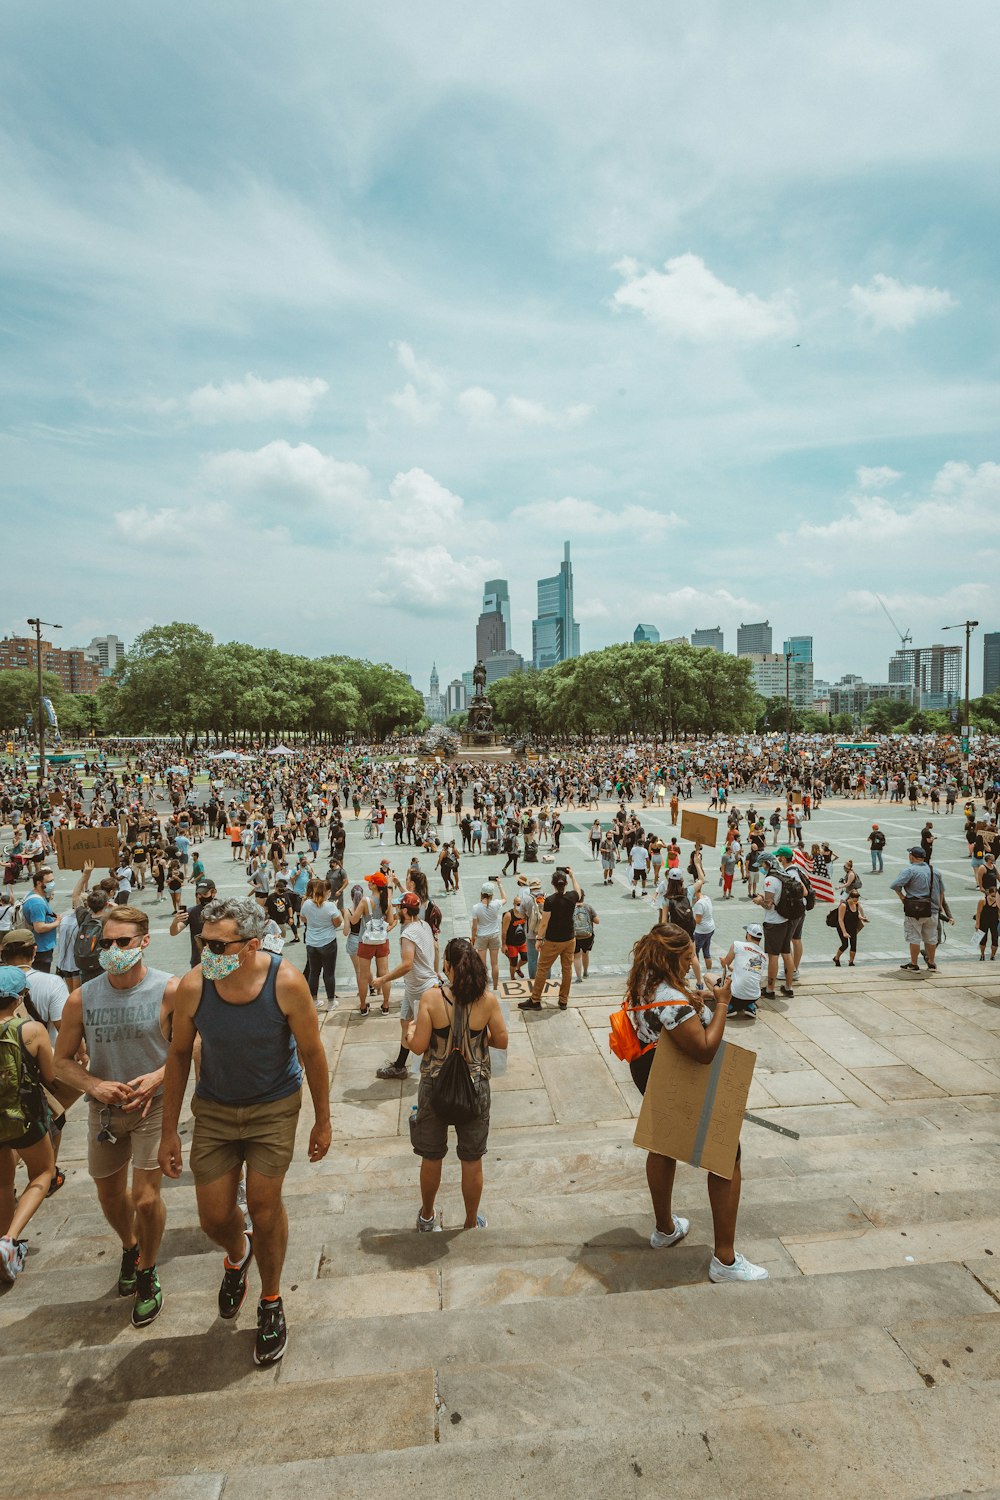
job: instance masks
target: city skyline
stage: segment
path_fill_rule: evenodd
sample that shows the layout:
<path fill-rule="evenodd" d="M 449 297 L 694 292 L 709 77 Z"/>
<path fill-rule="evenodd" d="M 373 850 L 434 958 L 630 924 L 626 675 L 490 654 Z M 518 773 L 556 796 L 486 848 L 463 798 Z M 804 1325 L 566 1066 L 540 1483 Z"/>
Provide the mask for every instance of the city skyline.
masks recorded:
<path fill-rule="evenodd" d="M 664 639 L 719 625 L 731 645 L 741 621 L 814 636 L 817 673 L 882 681 L 895 642 L 878 600 L 922 646 L 938 643 L 940 626 L 975 617 L 991 630 L 1000 494 L 1000 300 L 994 148 L 1000 126 L 1000 26 L 984 0 L 790 8 L 717 6 L 688 11 L 625 2 L 614 14 L 588 1 L 474 10 L 441 0 L 428 16 L 397 1 L 264 7 L 72 5 L 11 7 L 4 37 L 0 265 L 6 336 L 0 348 L 4 508 L 21 525 L 47 521 L 41 565 L 11 570 L 0 630 L 21 635 L 26 617 L 55 615 L 71 644 L 191 618 L 216 636 L 303 652 L 385 656 L 426 684 L 434 656 L 445 682 L 461 670 L 484 580 L 510 581 L 510 642 L 528 657 L 537 581 L 570 538 L 582 646 L 595 649 L 651 622 Z M 982 647 L 977 636 L 970 685 L 981 684 Z"/>

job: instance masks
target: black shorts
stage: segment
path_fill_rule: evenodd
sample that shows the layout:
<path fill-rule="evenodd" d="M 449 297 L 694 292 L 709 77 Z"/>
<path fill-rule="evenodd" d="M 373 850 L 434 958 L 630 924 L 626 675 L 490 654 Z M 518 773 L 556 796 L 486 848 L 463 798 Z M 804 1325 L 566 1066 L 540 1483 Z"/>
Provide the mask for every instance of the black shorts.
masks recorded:
<path fill-rule="evenodd" d="M 792 921 L 790 925 L 789 941 L 801 940 L 804 923 L 804 913 Z"/>
<path fill-rule="evenodd" d="M 594 935 L 588 936 L 577 936 L 575 942 L 575 953 L 588 953 L 592 951 L 594 940 Z"/>
<path fill-rule="evenodd" d="M 788 920 L 778 923 L 763 923 L 764 941 L 764 951 L 768 956 L 782 955 L 790 952 L 791 934 L 791 924 Z"/>
<path fill-rule="evenodd" d="M 422 1078 L 419 1086 L 417 1114 L 411 1128 L 411 1143 L 415 1154 L 425 1160 L 443 1160 L 448 1152 L 448 1130 L 453 1127 L 457 1136 L 457 1155 L 461 1161 L 478 1161 L 486 1154 L 490 1116 L 490 1083 L 488 1077 L 482 1080 L 479 1088 L 480 1110 L 476 1118 L 462 1125 L 450 1126 L 436 1115 L 430 1102 L 431 1080 Z"/>
<path fill-rule="evenodd" d="M 2 1142 L 3 1147 L 19 1151 L 28 1149 L 40 1143 L 48 1133 L 47 1126 L 42 1122 L 36 1120 L 22 1137 Z"/>

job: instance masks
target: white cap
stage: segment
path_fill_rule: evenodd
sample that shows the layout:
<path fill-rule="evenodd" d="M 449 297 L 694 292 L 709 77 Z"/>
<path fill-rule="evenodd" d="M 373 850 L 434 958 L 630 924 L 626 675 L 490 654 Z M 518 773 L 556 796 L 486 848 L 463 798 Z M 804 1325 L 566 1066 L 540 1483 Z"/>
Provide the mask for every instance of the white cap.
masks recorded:
<path fill-rule="evenodd" d="M 748 937 L 758 940 L 762 939 L 764 935 L 762 925 L 755 923 L 750 923 L 744 929 Z"/>

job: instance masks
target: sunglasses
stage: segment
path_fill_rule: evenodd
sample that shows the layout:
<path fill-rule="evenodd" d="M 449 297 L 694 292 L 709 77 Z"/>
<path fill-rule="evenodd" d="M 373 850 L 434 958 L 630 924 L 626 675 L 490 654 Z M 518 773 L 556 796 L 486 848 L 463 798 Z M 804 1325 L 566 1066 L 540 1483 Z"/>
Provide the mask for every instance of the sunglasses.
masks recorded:
<path fill-rule="evenodd" d="M 202 938 L 202 946 L 217 956 L 225 954 L 227 948 L 235 943 L 244 944 L 250 940 L 213 940 Z"/>
<path fill-rule="evenodd" d="M 122 949 L 126 949 L 130 947 L 133 942 L 141 938 L 142 934 L 133 934 L 129 936 L 115 937 L 102 937 L 96 940 L 96 945 L 100 950 L 107 951 L 116 946 Z"/>

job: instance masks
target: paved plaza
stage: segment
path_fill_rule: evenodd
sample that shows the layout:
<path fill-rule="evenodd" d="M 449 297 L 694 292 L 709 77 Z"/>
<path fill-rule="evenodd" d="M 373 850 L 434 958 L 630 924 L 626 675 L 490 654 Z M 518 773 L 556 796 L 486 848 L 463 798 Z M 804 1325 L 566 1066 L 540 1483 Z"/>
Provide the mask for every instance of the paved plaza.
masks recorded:
<path fill-rule="evenodd" d="M 68 1183 L 31 1223 L 28 1269 L 0 1302 L 6 1444 L 19 1460 L 0 1477 L 0 1496 L 158 1496 L 170 1500 L 392 1495 L 802 1497 L 987 1495 L 1000 1485 L 995 1425 L 1000 1369 L 1000 965 L 971 959 L 972 883 L 958 817 L 935 819 L 940 866 L 956 916 L 937 976 L 903 974 L 900 907 L 886 888 L 927 816 L 896 807 L 836 802 L 823 808 L 810 829 L 859 863 L 870 916 L 858 970 L 834 970 L 822 908 L 806 920 L 806 960 L 794 1000 L 762 1002 L 756 1023 L 732 1022 L 726 1033 L 758 1054 L 743 1141 L 744 1186 L 738 1246 L 772 1275 L 766 1285 L 715 1287 L 705 1281 L 712 1234 L 703 1172 L 680 1165 L 674 1204 L 692 1220 L 689 1238 L 671 1250 L 652 1251 L 643 1155 L 630 1144 L 639 1101 L 627 1069 L 607 1051 L 608 1013 L 619 1001 L 630 942 L 653 920 L 649 904 L 590 878 L 585 835 L 593 814 L 568 812 L 563 849 L 600 914 L 594 976 L 573 988 L 570 1013 L 512 1014 L 508 1071 L 494 1082 L 482 1234 L 462 1233 L 457 1163 L 445 1163 L 442 1235 L 416 1235 L 417 1171 L 406 1128 L 417 1081 L 379 1082 L 374 1071 L 399 1045 L 397 1016 L 358 1015 L 342 958 L 339 1006 L 320 1019 L 332 1078 L 333 1147 L 316 1167 L 304 1160 L 311 1111 L 303 1109 L 299 1154 L 286 1182 L 291 1234 L 285 1281 L 290 1345 L 277 1369 L 252 1368 L 253 1299 L 232 1326 L 215 1316 L 219 1256 L 199 1230 L 190 1175 L 164 1186 L 169 1218 L 159 1267 L 166 1301 L 154 1329 L 137 1333 L 114 1290 L 118 1253 L 86 1175 L 84 1119 L 71 1112 L 62 1155 Z M 460 896 L 443 899 L 445 936 L 465 932 L 479 883 L 496 859 L 464 859 Z M 181 970 L 188 939 L 166 937 L 167 906 L 153 907 L 152 963 Z M 225 894 L 244 888 L 226 844 L 207 842 L 207 866 Z M 347 867 L 352 880 L 376 867 L 381 851 L 350 822 Z M 864 837 L 875 820 L 889 837 L 885 876 L 871 878 Z M 729 944 L 749 906 L 717 902 L 720 949 Z M 709 894 L 716 894 L 717 855 L 708 853 Z"/>

